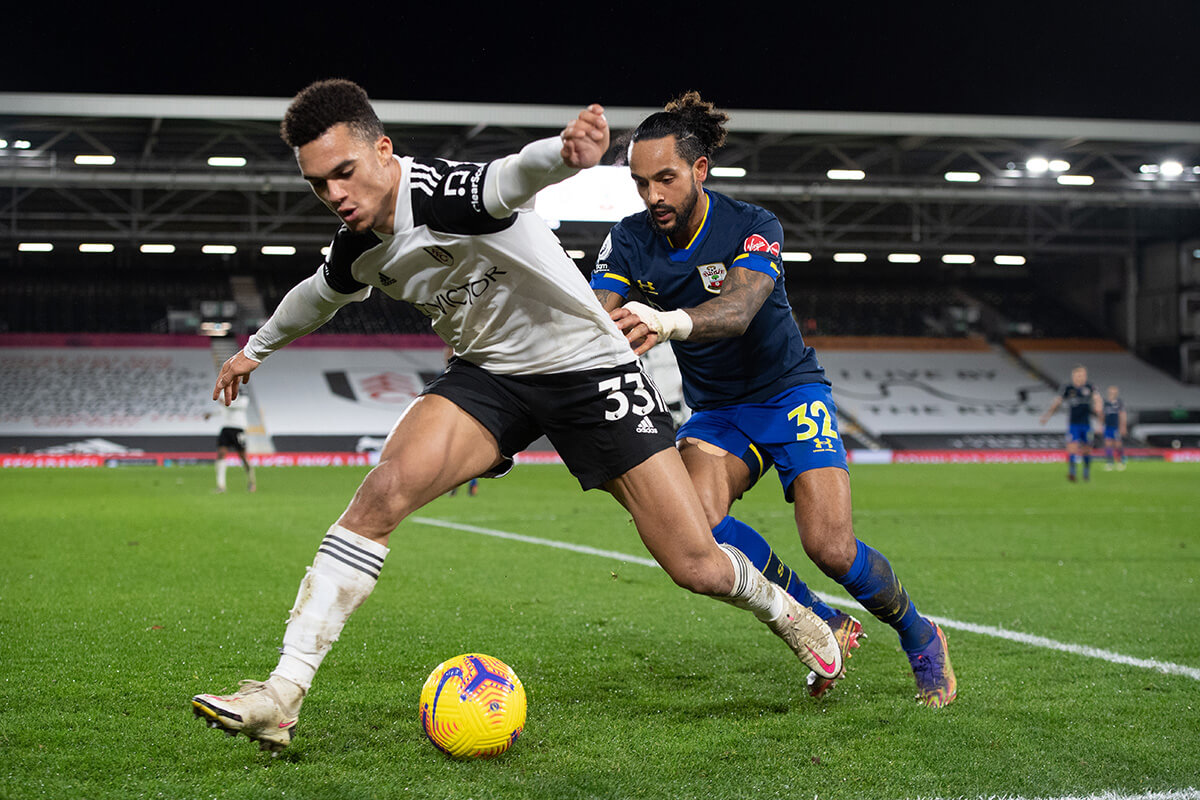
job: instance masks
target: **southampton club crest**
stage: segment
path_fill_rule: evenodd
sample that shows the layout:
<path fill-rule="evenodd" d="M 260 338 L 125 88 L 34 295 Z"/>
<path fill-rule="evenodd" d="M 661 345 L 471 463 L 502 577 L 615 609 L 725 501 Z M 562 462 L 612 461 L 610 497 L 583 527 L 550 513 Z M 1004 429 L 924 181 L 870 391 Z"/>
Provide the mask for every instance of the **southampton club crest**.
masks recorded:
<path fill-rule="evenodd" d="M 705 290 L 714 294 L 720 294 L 721 288 L 726 277 L 727 273 L 725 264 L 721 262 L 699 265 L 697 269 L 700 275 Z"/>

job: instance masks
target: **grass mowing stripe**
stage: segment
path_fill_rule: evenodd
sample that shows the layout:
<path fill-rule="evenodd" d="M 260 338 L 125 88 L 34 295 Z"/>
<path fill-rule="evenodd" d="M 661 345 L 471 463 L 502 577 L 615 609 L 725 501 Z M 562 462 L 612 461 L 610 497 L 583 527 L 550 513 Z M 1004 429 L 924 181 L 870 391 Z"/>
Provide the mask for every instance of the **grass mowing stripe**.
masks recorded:
<path fill-rule="evenodd" d="M 1050 649 L 1135 667 L 1156 670 L 1163 673 L 1180 675 L 1200 681 L 1200 669 L 1152 659 L 1143 659 L 1089 646 L 1061 642 L 1045 637 L 1012 631 L 1001 628 L 960 621 L 932 615 L 925 615 L 944 627 L 1007 640 L 1035 647 Z M 651 567 L 659 567 L 658 563 L 652 559 L 614 551 L 594 548 L 570 543 L 426 517 L 409 517 L 412 522 L 457 530 L 604 557 Z M 852 608 L 859 607 L 854 601 L 820 592 L 813 593 L 827 603 Z"/>
<path fill-rule="evenodd" d="M 424 517 L 409 517 L 410 521 L 427 525 L 455 529 L 500 538 L 604 557 L 651 567 L 659 567 L 658 563 L 651 558 L 641 557 L 610 550 L 606 550 L 554 540 L 507 532 L 460 523 Z"/>
<path fill-rule="evenodd" d="M 1082 796 L 1067 796 L 1051 798 L 1028 798 L 1005 795 L 990 796 L 979 800 L 1200 800 L 1200 790 L 1190 787 L 1185 789 L 1129 795 L 1112 792 L 1107 792 Z M 950 800 L 946 798 L 937 798 L 932 800 Z"/>

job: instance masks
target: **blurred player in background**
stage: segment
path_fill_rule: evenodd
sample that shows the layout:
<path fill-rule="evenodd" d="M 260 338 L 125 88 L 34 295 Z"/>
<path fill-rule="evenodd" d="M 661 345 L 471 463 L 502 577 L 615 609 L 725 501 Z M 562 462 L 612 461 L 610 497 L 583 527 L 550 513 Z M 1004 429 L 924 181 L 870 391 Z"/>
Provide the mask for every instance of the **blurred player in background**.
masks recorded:
<path fill-rule="evenodd" d="M 703 188 L 712 155 L 725 141 L 728 116 L 691 91 L 644 120 L 633 133 L 627 154 L 632 176 L 647 210 L 619 221 L 602 246 L 590 285 L 639 354 L 669 339 L 682 374 L 684 396 L 693 413 L 677 433 L 677 445 L 700 498 L 715 539 L 743 550 L 758 569 L 830 623 L 845 659 L 862 633 L 859 621 L 817 599 L 754 528 L 729 515 L 731 506 L 774 464 L 807 554 L 824 573 L 841 584 L 863 607 L 896 630 L 914 673 L 920 702 L 937 709 L 956 698 L 956 681 L 941 628 L 919 614 L 886 558 L 854 536 L 848 468 L 829 383 L 812 347 L 806 346 L 789 307 L 781 263 L 783 228 L 772 213 Z M 810 695 L 821 696 L 834 681 L 814 673 L 810 678 Z M 627 294 L 636 289 L 647 302 L 627 301 Z"/>
<path fill-rule="evenodd" d="M 403 412 L 387 439 L 379 463 L 364 479 L 346 510 L 329 529 L 301 585 L 283 637 L 280 661 L 268 681 L 246 681 L 235 695 L 200 694 L 192 698 L 193 711 L 214 726 L 258 740 L 263 749 L 278 751 L 288 745 L 303 700 L 323 659 L 353 611 L 371 594 L 382 569 L 391 533 L 408 514 L 475 476 L 504 474 L 515 455 L 545 433 L 584 489 L 604 487 L 628 510 L 647 548 L 677 585 L 750 611 L 780 637 L 808 667 L 836 678 L 843 663 L 834 634 L 820 618 L 762 576 L 737 548 L 718 546 L 705 523 L 704 512 L 674 444 L 672 421 L 624 336 L 593 296 L 580 272 L 530 203 L 537 191 L 598 163 L 610 144 L 603 108 L 589 105 L 554 138 L 533 142 L 518 153 L 484 164 L 396 156 L 363 89 L 347 80 L 316 82 L 297 95 L 284 118 L 282 133 L 316 195 L 343 221 L 321 269 L 289 292 L 264 326 L 222 367 L 213 395 L 229 403 L 264 358 L 296 338 L 316 329 L 349 302 L 364 300 L 373 289 L 413 303 L 431 318 L 434 331 L 456 352 L 441 375 Z"/>
<path fill-rule="evenodd" d="M 1068 424 L 1066 445 L 1068 466 L 1068 480 L 1074 483 L 1077 479 L 1077 463 L 1082 456 L 1082 480 L 1090 480 L 1092 416 L 1102 416 L 1102 399 L 1096 388 L 1089 382 L 1086 367 L 1077 364 L 1072 370 L 1070 383 L 1064 386 L 1060 394 L 1041 417 L 1040 424 L 1045 425 L 1054 413 L 1065 403 L 1068 411 Z"/>
<path fill-rule="evenodd" d="M 1124 470 L 1126 466 L 1124 444 L 1124 440 L 1127 435 L 1127 416 L 1123 400 L 1119 396 L 1119 386 L 1111 385 L 1106 388 L 1106 396 L 1102 405 L 1106 461 L 1105 469 L 1110 472 L 1114 467 L 1118 470 Z"/>
<path fill-rule="evenodd" d="M 222 427 L 217 437 L 215 466 L 216 478 L 216 493 L 224 493 L 226 489 L 227 458 L 230 451 L 237 452 L 247 476 L 247 491 L 256 492 L 255 472 L 247 457 L 245 431 L 248 425 L 249 396 L 242 394 L 228 406 L 223 406 L 219 412 L 222 419 Z M 210 412 L 205 414 L 206 419 L 211 418 L 214 414 Z"/>

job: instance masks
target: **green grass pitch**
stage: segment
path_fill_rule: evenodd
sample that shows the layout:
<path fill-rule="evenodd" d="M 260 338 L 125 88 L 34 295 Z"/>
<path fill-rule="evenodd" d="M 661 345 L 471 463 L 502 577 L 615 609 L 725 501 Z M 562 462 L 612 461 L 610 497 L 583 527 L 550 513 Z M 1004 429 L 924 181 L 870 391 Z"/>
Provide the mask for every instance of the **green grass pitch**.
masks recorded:
<path fill-rule="evenodd" d="M 214 496 L 211 467 L 4 471 L 0 483 L 0 798 L 539 798 L 891 798 L 1128 796 L 1200 787 L 1200 467 L 1146 462 L 1119 474 L 1096 470 L 1088 484 L 1068 484 L 1061 465 L 861 466 L 852 470 L 857 534 L 888 556 L 921 611 L 944 619 L 960 687 L 958 702 L 937 712 L 915 704 L 913 678 L 893 632 L 859 611 L 868 639 L 849 663 L 849 675 L 821 702 L 806 697 L 803 670 L 783 644 L 747 614 L 676 588 L 661 570 L 631 562 L 409 521 L 397 531 L 378 589 L 351 620 L 317 677 L 289 749 L 274 760 L 241 737 L 229 739 L 192 718 L 188 700 L 193 693 L 232 690 L 239 679 L 267 677 L 300 579 L 327 525 L 339 515 L 366 470 L 354 468 L 260 469 L 258 494 L 240 492 L 241 470 L 230 468 L 230 493 Z M 628 516 L 603 492 L 582 493 L 562 467 L 528 466 L 499 481 L 483 481 L 478 497 L 443 497 L 418 513 L 423 517 L 646 557 Z M 529 693 L 527 730 L 509 753 L 494 761 L 450 762 L 425 741 L 416 714 L 422 680 L 439 661 L 468 650 L 495 654 L 517 669 Z M 772 474 L 735 507 L 818 592 L 846 597 L 804 558 L 790 514 Z M 1094 650 L 1073 653 L 992 633 L 1025 634 Z M 1174 673 L 1122 661 L 1113 654 L 1175 666 Z"/>

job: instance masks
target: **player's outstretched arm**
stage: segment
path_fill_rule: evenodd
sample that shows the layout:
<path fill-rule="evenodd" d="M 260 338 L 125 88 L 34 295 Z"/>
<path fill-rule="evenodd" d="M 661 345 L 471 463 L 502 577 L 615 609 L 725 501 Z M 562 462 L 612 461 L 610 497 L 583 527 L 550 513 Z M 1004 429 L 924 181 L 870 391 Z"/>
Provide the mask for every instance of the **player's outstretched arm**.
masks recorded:
<path fill-rule="evenodd" d="M 564 163 L 577 169 L 586 169 L 598 164 L 609 148 L 610 133 L 603 107 L 597 104 L 592 104 L 579 112 L 578 117 L 567 124 L 560 135 L 562 143 L 561 156 Z"/>
<path fill-rule="evenodd" d="M 701 341 L 742 336 L 775 286 L 775 279 L 764 273 L 753 270 L 735 267 L 729 270 L 719 295 L 687 311 L 692 320 L 692 330 L 688 340 Z"/>
<path fill-rule="evenodd" d="M 693 341 L 705 341 L 742 336 L 774 287 L 774 280 L 766 274 L 749 269 L 735 268 L 730 270 L 722 287 L 721 295 L 692 308 L 660 311 L 637 302 L 631 302 L 610 312 L 612 318 L 639 355 L 647 351 L 657 343 L 671 339 Z"/>
<path fill-rule="evenodd" d="M 1062 402 L 1062 397 L 1056 397 L 1048 409 L 1043 414 L 1040 420 L 1040 425 L 1045 425 L 1050 418 L 1057 410 L 1060 406 Z"/>
<path fill-rule="evenodd" d="M 584 110 L 564 128 L 559 137 L 539 140 L 526 145 L 520 152 L 492 162 L 484 179 L 483 194 L 484 205 L 489 214 L 496 219 L 505 219 L 531 200 L 538 191 L 572 176 L 580 170 L 595 166 L 607 151 L 609 142 L 609 130 L 601 107 L 593 104 Z"/>
<path fill-rule="evenodd" d="M 217 378 L 213 394 L 213 401 L 222 401 L 227 407 L 238 397 L 240 384 L 248 383 L 250 373 L 261 363 L 245 356 L 243 351 L 239 351 L 224 362 Z"/>

